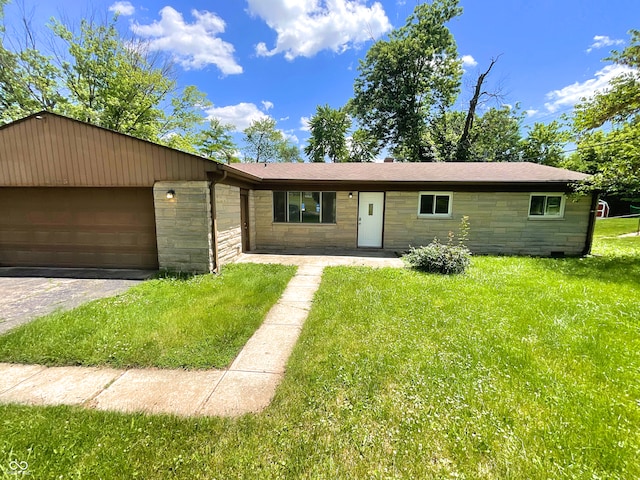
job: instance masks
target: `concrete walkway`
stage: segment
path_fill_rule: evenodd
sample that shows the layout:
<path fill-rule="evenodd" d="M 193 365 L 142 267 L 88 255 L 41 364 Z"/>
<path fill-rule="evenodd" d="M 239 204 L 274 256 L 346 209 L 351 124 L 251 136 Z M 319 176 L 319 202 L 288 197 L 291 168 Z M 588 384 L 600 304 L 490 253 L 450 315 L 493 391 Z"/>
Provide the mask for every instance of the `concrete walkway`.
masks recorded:
<path fill-rule="evenodd" d="M 282 296 L 269 312 L 260 328 L 253 335 L 227 370 L 194 371 L 155 369 L 138 369 L 122 370 L 92 367 L 46 367 L 38 365 L 0 364 L 0 403 L 18 403 L 32 405 L 76 405 L 103 410 L 191 416 L 220 416 L 233 417 L 248 413 L 259 413 L 270 404 L 276 389 L 284 375 L 286 363 L 297 340 L 310 309 L 313 297 L 320 283 L 324 265 L 402 266 L 398 258 L 335 257 L 244 255 L 240 262 L 299 264 L 297 272 L 288 285 Z"/>

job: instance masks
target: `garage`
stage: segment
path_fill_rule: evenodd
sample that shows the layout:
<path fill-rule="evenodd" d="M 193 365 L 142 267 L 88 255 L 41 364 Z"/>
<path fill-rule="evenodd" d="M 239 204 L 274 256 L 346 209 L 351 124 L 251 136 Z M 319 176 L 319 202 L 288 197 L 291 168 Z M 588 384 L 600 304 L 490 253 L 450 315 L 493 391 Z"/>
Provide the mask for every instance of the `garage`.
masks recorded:
<path fill-rule="evenodd" d="M 216 262 L 212 212 L 214 183 L 227 177 L 223 167 L 210 160 L 49 112 L 39 112 L 0 127 L 0 267 L 107 268 L 112 269 L 168 269 L 190 271 L 212 271 Z M 216 188 L 230 192 L 233 201 L 239 202 L 239 187 L 227 188 L 226 183 Z"/>
<path fill-rule="evenodd" d="M 148 188 L 1 188 L 0 193 L 0 204 L 3 208 L 3 214 L 0 218 L 0 266 L 21 266 L 123 268 L 157 269 L 158 265 L 152 190 Z"/>

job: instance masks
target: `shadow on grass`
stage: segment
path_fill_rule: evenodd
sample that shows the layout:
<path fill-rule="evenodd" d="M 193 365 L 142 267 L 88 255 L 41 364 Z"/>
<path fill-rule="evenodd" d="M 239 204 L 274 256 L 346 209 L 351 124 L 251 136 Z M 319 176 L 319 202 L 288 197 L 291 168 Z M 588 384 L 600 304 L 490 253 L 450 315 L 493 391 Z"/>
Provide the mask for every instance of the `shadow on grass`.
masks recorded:
<path fill-rule="evenodd" d="M 640 256 L 591 256 L 593 257 L 557 259 L 546 259 L 542 264 L 547 268 L 555 270 L 562 274 L 573 277 L 587 277 L 593 279 L 598 279 L 610 283 L 630 283 L 640 287 Z"/>
<path fill-rule="evenodd" d="M 187 281 L 204 274 L 193 273 L 178 271 L 164 270 L 160 270 L 152 277 L 155 279 L 170 280 L 183 281 Z"/>

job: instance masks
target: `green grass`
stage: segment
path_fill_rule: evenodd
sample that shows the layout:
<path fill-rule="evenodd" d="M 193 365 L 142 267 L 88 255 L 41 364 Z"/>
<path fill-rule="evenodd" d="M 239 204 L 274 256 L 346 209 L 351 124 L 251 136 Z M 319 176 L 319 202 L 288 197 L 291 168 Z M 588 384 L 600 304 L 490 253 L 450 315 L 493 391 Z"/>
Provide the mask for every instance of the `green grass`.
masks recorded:
<path fill-rule="evenodd" d="M 116 297 L 94 301 L 71 311 L 48 315 L 0 337 L 0 362 L 36 363 L 48 365 L 108 365 L 116 367 L 213 368 L 228 365 L 260 324 L 270 307 L 277 301 L 294 272 L 294 267 L 241 264 L 226 266 L 220 276 L 202 275 L 181 279 L 169 277 L 145 282 Z"/>
<path fill-rule="evenodd" d="M 623 238 L 617 238 L 621 235 L 638 232 L 639 218 L 605 218 L 596 220 L 596 226 L 594 236 L 594 247 L 591 252 L 596 255 L 600 255 L 620 257 L 625 256 L 634 256 L 638 254 L 638 247 L 640 240 L 640 236 L 634 236 Z"/>
<path fill-rule="evenodd" d="M 475 257 L 468 275 L 447 277 L 397 269 L 327 268 L 310 314 L 272 405 L 265 412 L 233 420 L 212 418 L 186 419 L 164 416 L 125 415 L 62 407 L 0 406 L 0 470 L 12 459 L 28 461 L 31 478 L 247 478 L 284 478 L 557 479 L 640 479 L 640 240 L 630 244 L 614 238 L 621 246 L 620 254 L 581 259 L 543 259 L 496 257 Z"/>

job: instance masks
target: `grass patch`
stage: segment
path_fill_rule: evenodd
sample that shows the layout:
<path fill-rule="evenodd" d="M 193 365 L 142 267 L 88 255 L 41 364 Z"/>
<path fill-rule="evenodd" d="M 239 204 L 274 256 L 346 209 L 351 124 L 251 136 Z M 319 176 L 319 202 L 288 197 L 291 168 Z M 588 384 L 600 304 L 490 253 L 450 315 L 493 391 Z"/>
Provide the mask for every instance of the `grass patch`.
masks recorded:
<path fill-rule="evenodd" d="M 341 479 L 345 478 L 620 479 L 640 478 L 640 286 L 637 265 L 630 268 L 621 260 L 640 256 L 640 243 L 619 257 L 544 259 L 476 256 L 467 275 L 450 277 L 397 269 L 327 268 L 313 307 L 272 405 L 263 413 L 234 419 L 181 419 L 173 417 L 114 414 L 67 407 L 0 406 L 0 472 L 13 459 L 28 462 L 32 478 L 276 478 Z"/>
<path fill-rule="evenodd" d="M 640 236 L 631 236 L 623 238 L 617 238 L 621 235 L 637 232 L 639 219 L 637 218 L 605 218 L 601 219 L 597 219 L 594 234 L 594 245 L 591 252 L 595 255 L 611 257 L 615 258 L 640 256 Z"/>
<path fill-rule="evenodd" d="M 118 296 L 94 301 L 70 311 L 52 314 L 20 327 L 0 337 L 0 361 L 57 365 L 109 365 L 114 367 L 217 368 L 228 365 L 260 324 L 270 307 L 277 301 L 294 272 L 295 268 L 273 265 L 238 264 L 225 267 L 221 275 L 202 275 L 185 278 L 165 278 L 147 281 Z"/>

